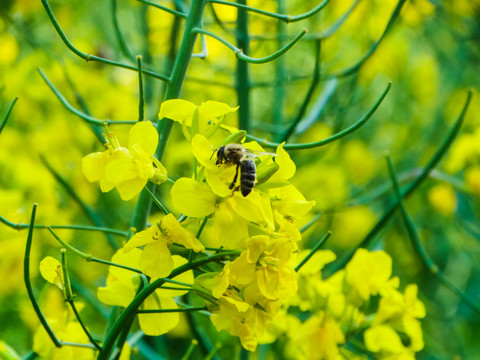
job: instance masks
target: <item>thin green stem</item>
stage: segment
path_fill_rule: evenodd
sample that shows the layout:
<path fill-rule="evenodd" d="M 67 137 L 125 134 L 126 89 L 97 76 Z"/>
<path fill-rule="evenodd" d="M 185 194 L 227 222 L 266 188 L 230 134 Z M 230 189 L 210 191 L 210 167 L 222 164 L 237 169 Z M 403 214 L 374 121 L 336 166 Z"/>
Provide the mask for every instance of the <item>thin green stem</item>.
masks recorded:
<path fill-rule="evenodd" d="M 138 69 L 139 89 L 139 116 L 138 121 L 143 121 L 144 119 L 144 102 L 145 104 L 144 97 L 144 88 L 143 84 L 142 65 L 142 58 L 141 54 L 136 56 Z"/>
<path fill-rule="evenodd" d="M 401 191 L 393 164 L 390 157 L 387 157 L 387 163 L 390 177 L 392 182 L 396 197 L 403 221 L 408 233 L 413 246 L 425 265 L 435 277 L 466 304 L 472 308 L 476 312 L 480 315 L 480 307 L 477 301 L 472 298 L 463 291 L 461 290 L 448 279 L 439 268 L 428 254 L 421 241 L 413 221 L 406 211 L 403 201 L 403 196 Z"/>
<path fill-rule="evenodd" d="M 310 259 L 319 249 L 325 242 L 329 237 L 330 237 L 331 233 L 329 230 L 326 235 L 322 238 L 302 261 L 295 267 L 295 271 L 298 272 Z"/>
<path fill-rule="evenodd" d="M 147 297 L 153 293 L 158 288 L 162 286 L 165 282 L 164 277 L 153 281 L 136 296 L 118 318 L 108 334 L 102 349 L 97 360 L 104 360 L 108 359 L 115 343 L 115 341 L 119 333 L 125 324 L 130 322 L 135 315 L 139 307 Z M 206 257 L 201 259 L 195 260 L 174 269 L 167 278 L 171 279 L 185 272 L 199 267 L 210 262 L 216 261 L 220 261 L 233 256 L 238 256 L 242 251 L 232 251 Z"/>
<path fill-rule="evenodd" d="M 87 61 L 94 61 L 130 70 L 137 71 L 137 67 L 106 59 L 93 55 L 85 53 L 76 48 L 68 39 L 60 26 L 53 13 L 47 0 L 41 0 L 42 3 L 50 19 L 58 34 L 67 47 L 75 54 L 81 58 Z M 143 70 L 143 73 L 150 76 L 167 82 L 171 80 L 167 77 L 148 70 Z"/>
<path fill-rule="evenodd" d="M 237 3 L 234 3 L 222 0 L 209 0 L 209 2 L 229 6 L 240 8 L 248 11 L 257 13 L 265 16 L 274 18 L 278 20 L 283 21 L 287 23 L 303 20 L 314 15 L 323 9 L 329 2 L 329 0 L 325 0 L 311 10 L 303 14 L 292 16 L 283 14 L 279 14 L 266 11 L 260 9 Z"/>
<path fill-rule="evenodd" d="M 302 104 L 301 105 L 297 115 L 285 132 L 280 136 L 281 142 L 287 142 L 294 132 L 297 125 L 301 121 L 305 114 L 306 110 L 315 91 L 319 82 L 320 76 L 320 60 L 321 44 L 321 40 L 317 40 L 315 43 L 316 52 L 315 50 L 315 62 L 313 72 L 312 81 Z"/>
<path fill-rule="evenodd" d="M 196 238 L 199 239 L 204 228 L 209 218 L 207 215 L 202 221 L 202 223 L 201 223 L 196 235 Z"/>
<path fill-rule="evenodd" d="M 101 120 L 87 114 L 77 109 L 69 103 L 66 99 L 56 88 L 53 84 L 47 77 L 40 67 L 38 70 L 41 76 L 46 83 L 57 97 L 68 110 L 74 114 L 78 116 L 84 120 L 88 123 L 93 125 L 102 126 L 106 123 L 110 125 L 113 124 L 130 125 L 138 122 L 135 120 L 124 120 L 120 121 L 108 120 Z"/>
<path fill-rule="evenodd" d="M 328 28 L 320 33 L 316 34 L 310 34 L 309 37 L 313 37 L 316 39 L 325 39 L 332 36 L 343 24 L 348 18 L 360 1 L 361 0 L 355 0 L 349 9 L 339 18 Z"/>
<path fill-rule="evenodd" d="M 11 103 L 9 107 L 0 124 L 0 134 L 5 126 L 10 115 L 14 106 L 18 99 L 18 97 L 16 97 Z"/>
<path fill-rule="evenodd" d="M 318 212 L 320 213 L 316 214 L 312 220 L 301 228 L 300 231 L 302 233 L 309 229 L 312 226 L 318 221 L 323 214 L 323 212 Z"/>
<path fill-rule="evenodd" d="M 93 231 L 106 232 L 124 237 L 127 237 L 127 232 L 119 230 L 103 227 L 99 227 L 84 225 L 34 225 L 34 228 L 45 229 L 49 227 L 53 229 L 65 229 L 78 230 Z M 14 223 L 8 220 L 1 216 L 0 217 L 0 221 L 6 225 L 17 230 L 23 230 L 29 228 L 29 224 L 19 223 Z"/>
<path fill-rule="evenodd" d="M 194 29 L 194 31 L 200 34 L 207 35 L 217 40 L 225 45 L 233 51 L 238 59 L 251 63 L 260 64 L 272 61 L 282 55 L 286 52 L 307 33 L 307 29 L 303 29 L 298 35 L 282 48 L 276 52 L 268 56 L 261 58 L 255 58 L 245 55 L 242 50 L 236 47 L 228 42 L 224 39 L 217 35 L 209 31 L 199 28 Z"/>
<path fill-rule="evenodd" d="M 112 20 L 116 38 L 117 38 L 118 44 L 124 56 L 125 56 L 132 61 L 133 61 L 134 57 L 129 48 L 123 36 L 118 22 L 117 13 L 117 0 L 111 0 L 111 6 Z"/>
<path fill-rule="evenodd" d="M 84 332 L 90 341 L 95 347 L 97 349 L 101 352 L 101 346 L 97 343 L 88 330 L 83 322 L 75 305 L 73 300 L 71 300 L 67 302 L 70 306 L 78 322 L 82 328 Z"/>
<path fill-rule="evenodd" d="M 182 360 L 189 360 L 195 348 L 198 344 L 198 341 L 194 339 L 195 340 L 192 340 L 190 345 L 189 346 L 187 350 L 181 359 Z"/>
<path fill-rule="evenodd" d="M 396 20 L 400 14 L 402 8 L 406 1 L 407 0 L 399 0 L 383 32 L 378 40 L 371 46 L 369 50 L 357 63 L 350 67 L 333 74 L 327 76 L 328 78 L 335 77 L 345 77 L 350 75 L 354 73 L 359 70 L 362 65 L 372 56 L 384 38 L 392 27 Z"/>
<path fill-rule="evenodd" d="M 358 121 L 354 124 L 348 128 L 338 133 L 333 135 L 326 139 L 319 141 L 310 143 L 296 144 L 285 144 L 283 149 L 297 150 L 314 148 L 323 146 L 339 139 L 353 132 L 359 128 L 367 122 L 375 112 L 385 98 L 391 87 L 391 83 L 389 82 L 386 88 L 372 108 Z M 245 135 L 248 140 L 254 140 L 258 142 L 261 146 L 269 148 L 274 148 L 279 147 L 280 143 L 266 141 L 266 140 L 249 135 Z"/>
<path fill-rule="evenodd" d="M 137 310 L 137 313 L 141 314 L 156 313 L 168 313 L 183 312 L 204 311 L 208 310 L 209 309 L 205 306 L 201 307 L 191 307 L 187 308 L 167 309 L 141 309 Z"/>
<path fill-rule="evenodd" d="M 145 185 L 144 189 L 158 208 L 164 212 L 165 214 L 169 214 L 170 212 L 156 197 L 150 189 L 146 186 Z"/>
<path fill-rule="evenodd" d="M 30 279 L 30 256 L 31 248 L 33 237 L 33 233 L 36 211 L 37 204 L 34 204 L 32 211 L 28 235 L 27 237 L 25 254 L 24 259 L 24 280 L 26 289 L 31 302 L 33 306 L 35 312 L 39 320 L 42 325 L 55 346 L 59 348 L 62 347 L 62 342 L 58 339 L 49 325 L 38 304 L 34 295 L 33 290 Z"/>
<path fill-rule="evenodd" d="M 447 136 L 443 142 L 424 168 L 419 176 L 405 187 L 402 193 L 402 198 L 405 198 L 412 194 L 423 182 L 440 161 L 446 153 L 455 139 L 459 132 L 463 123 L 464 118 L 470 103 L 472 95 L 472 90 L 469 90 L 463 107 L 455 123 L 452 127 Z M 399 204 L 396 200 L 386 211 L 362 241 L 358 247 L 361 248 L 365 248 L 370 244 L 380 231 L 388 222 L 390 220 Z M 333 273 L 344 267 L 347 262 L 352 258 L 356 250 L 355 248 L 335 263 L 328 269 Z"/>
<path fill-rule="evenodd" d="M 71 198 L 76 202 L 91 221 L 95 226 L 104 226 L 104 223 L 101 217 L 82 200 L 76 192 L 74 188 L 52 167 L 44 156 L 40 156 L 41 161 L 58 182 L 66 191 Z M 118 246 L 115 240 L 110 234 L 106 233 L 107 240 L 113 249 L 118 249 Z"/>
<path fill-rule="evenodd" d="M 89 262 L 95 262 L 111 266 L 122 268 L 134 272 L 142 274 L 142 271 L 125 265 L 119 264 L 104 260 L 94 257 L 90 254 L 84 253 L 63 240 L 53 231 L 51 227 L 46 227 L 50 232 L 60 244 L 77 255 L 83 258 Z"/>
<path fill-rule="evenodd" d="M 162 10 L 174 15 L 185 19 L 187 16 L 187 15 L 183 13 L 169 8 L 159 4 L 146 0 L 137 0 L 137 1 L 145 4 Z"/>

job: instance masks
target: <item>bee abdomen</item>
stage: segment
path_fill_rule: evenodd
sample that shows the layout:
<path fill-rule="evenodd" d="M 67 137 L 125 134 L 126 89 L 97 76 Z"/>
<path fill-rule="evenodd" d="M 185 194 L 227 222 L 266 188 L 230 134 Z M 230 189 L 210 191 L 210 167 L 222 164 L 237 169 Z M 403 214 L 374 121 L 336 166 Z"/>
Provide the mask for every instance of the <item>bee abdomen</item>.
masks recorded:
<path fill-rule="evenodd" d="M 241 192 L 244 197 L 248 195 L 252 190 L 255 184 L 256 174 L 256 169 L 254 161 L 246 160 L 241 163 Z"/>

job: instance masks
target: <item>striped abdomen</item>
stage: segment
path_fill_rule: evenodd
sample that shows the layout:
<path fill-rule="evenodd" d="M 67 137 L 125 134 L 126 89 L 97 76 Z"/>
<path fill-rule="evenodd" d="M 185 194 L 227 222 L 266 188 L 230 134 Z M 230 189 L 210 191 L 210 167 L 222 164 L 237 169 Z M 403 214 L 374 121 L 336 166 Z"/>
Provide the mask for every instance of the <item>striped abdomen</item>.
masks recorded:
<path fill-rule="evenodd" d="M 256 168 L 254 160 L 249 159 L 245 159 L 241 161 L 240 176 L 240 187 L 242 195 L 245 197 L 251 192 L 255 184 L 256 174 Z"/>

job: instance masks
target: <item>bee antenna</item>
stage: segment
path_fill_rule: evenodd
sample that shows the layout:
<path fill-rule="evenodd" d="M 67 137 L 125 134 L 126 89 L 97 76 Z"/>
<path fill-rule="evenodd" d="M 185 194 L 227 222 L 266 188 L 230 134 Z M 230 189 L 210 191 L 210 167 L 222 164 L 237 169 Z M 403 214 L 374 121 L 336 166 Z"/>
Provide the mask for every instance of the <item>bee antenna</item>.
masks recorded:
<path fill-rule="evenodd" d="M 217 149 L 214 148 L 213 145 L 211 145 L 213 152 L 210 158 L 210 160 L 211 160 L 213 156 L 217 150 Z"/>

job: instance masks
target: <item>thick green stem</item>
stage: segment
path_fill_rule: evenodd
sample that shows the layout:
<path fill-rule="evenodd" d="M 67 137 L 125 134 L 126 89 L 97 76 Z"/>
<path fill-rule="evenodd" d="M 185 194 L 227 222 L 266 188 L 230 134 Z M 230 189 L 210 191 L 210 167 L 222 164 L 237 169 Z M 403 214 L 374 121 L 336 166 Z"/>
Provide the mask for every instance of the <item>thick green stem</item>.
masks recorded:
<path fill-rule="evenodd" d="M 238 124 L 239 128 L 249 132 L 250 126 L 250 91 L 249 68 L 248 62 L 237 59 L 236 74 L 236 81 L 237 99 L 239 107 L 238 112 Z M 237 8 L 237 22 L 236 33 L 237 47 L 246 53 L 250 53 L 249 42 L 250 44 L 248 29 L 248 14 L 246 10 L 242 8 Z M 239 4 L 246 5 L 246 0 L 239 0 Z"/>
<path fill-rule="evenodd" d="M 168 86 L 165 94 L 164 101 L 171 99 L 179 98 L 190 61 L 192 56 L 197 34 L 193 29 L 200 27 L 206 0 L 193 0 L 191 6 L 190 12 L 187 17 L 184 32 L 178 53 L 177 54 Z M 132 220 L 131 227 L 139 231 L 144 229 L 150 212 L 152 201 L 146 190 L 143 190 L 140 194 Z M 166 119 L 160 119 L 158 126 L 159 141 L 156 153 L 156 157 L 161 161 L 164 155 L 166 144 L 172 127 L 173 121 Z M 154 186 L 149 184 L 148 187 L 154 194 Z"/>

